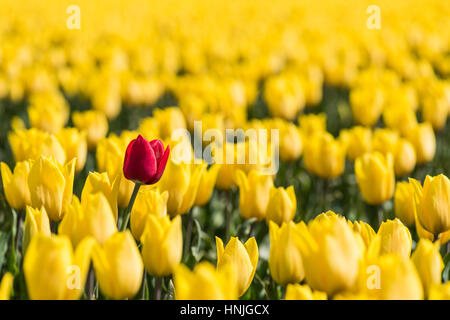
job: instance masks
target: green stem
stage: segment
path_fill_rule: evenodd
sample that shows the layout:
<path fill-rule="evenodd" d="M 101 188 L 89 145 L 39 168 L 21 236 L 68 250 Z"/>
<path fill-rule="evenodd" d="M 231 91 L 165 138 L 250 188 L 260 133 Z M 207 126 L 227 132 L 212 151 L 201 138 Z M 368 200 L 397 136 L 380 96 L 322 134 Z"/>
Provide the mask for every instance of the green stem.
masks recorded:
<path fill-rule="evenodd" d="M 378 205 L 377 208 L 378 225 L 378 226 L 382 226 L 381 225 L 384 220 L 384 213 L 382 205 Z"/>
<path fill-rule="evenodd" d="M 18 257 L 19 249 L 19 245 L 21 232 L 22 220 L 22 215 L 23 217 L 22 211 L 17 211 L 16 231 L 15 240 L 15 246 L 16 254 Z"/>
<path fill-rule="evenodd" d="M 226 195 L 227 200 L 226 219 L 225 224 L 226 222 L 225 229 L 225 240 L 227 243 L 230 236 L 231 223 L 232 217 L 233 205 L 232 201 L 233 201 L 231 194 L 229 193 L 233 192 L 230 190 Z"/>
<path fill-rule="evenodd" d="M 155 277 L 155 300 L 161 300 L 161 277 Z"/>
<path fill-rule="evenodd" d="M 125 214 L 122 224 L 122 226 L 120 227 L 120 231 L 124 231 L 127 227 L 129 220 L 131 211 L 136 198 L 140 187 L 142 185 L 139 183 L 135 183 L 135 187 L 134 187 L 132 195 L 130 201 L 126 210 Z"/>
<path fill-rule="evenodd" d="M 142 283 L 140 291 L 139 296 L 141 300 L 145 300 L 146 289 L 147 283 L 146 278 L 147 280 L 147 274 L 146 270 L 144 270 L 143 279 L 142 278 Z"/>
<path fill-rule="evenodd" d="M 193 223 L 192 210 L 190 210 L 187 215 L 187 219 L 188 219 L 187 223 L 185 239 L 183 254 L 183 256 L 186 260 L 187 262 L 188 253 L 189 255 L 189 250 L 191 242 L 192 233 Z"/>

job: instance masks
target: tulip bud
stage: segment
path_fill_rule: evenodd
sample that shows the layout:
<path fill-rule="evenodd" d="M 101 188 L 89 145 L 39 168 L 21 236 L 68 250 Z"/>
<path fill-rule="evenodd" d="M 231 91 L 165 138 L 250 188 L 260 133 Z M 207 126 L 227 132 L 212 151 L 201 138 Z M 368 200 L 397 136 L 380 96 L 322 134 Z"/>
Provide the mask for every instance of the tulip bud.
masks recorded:
<path fill-rule="evenodd" d="M 194 205 L 197 206 L 202 206 L 206 204 L 210 199 L 212 195 L 216 181 L 221 165 L 219 164 L 213 164 L 207 171 L 206 169 L 204 173 L 201 177 Z"/>
<path fill-rule="evenodd" d="M 10 299 L 11 291 L 12 290 L 14 277 L 13 276 L 10 272 L 6 272 L 3 276 L 0 282 L 0 300 L 8 300 Z"/>
<path fill-rule="evenodd" d="M 307 138 L 319 132 L 326 132 L 326 128 L 327 118 L 325 113 L 315 114 L 310 113 L 312 114 L 302 115 L 298 118 L 298 122 L 300 127 L 300 130 L 305 138 Z"/>
<path fill-rule="evenodd" d="M 416 164 L 416 153 L 414 148 L 412 144 L 407 140 L 402 138 L 397 142 L 396 149 L 394 154 L 395 162 L 394 166 L 396 177 L 400 177 L 404 176 L 409 173 L 413 170 Z"/>
<path fill-rule="evenodd" d="M 105 137 L 108 131 L 108 122 L 106 116 L 101 112 L 93 110 L 89 110 L 84 112 L 73 112 L 72 118 L 74 125 L 81 131 L 86 131 L 87 135 L 87 140 L 89 149 L 93 150 L 101 138 Z"/>
<path fill-rule="evenodd" d="M 288 284 L 286 290 L 285 300 L 327 300 L 327 294 L 324 292 L 312 290 L 308 285 L 292 284 Z"/>
<path fill-rule="evenodd" d="M 435 284 L 441 284 L 441 274 L 444 268 L 444 264 L 441 256 L 439 250 L 439 242 L 433 243 L 427 239 L 420 239 L 418 245 L 413 253 L 411 258 L 416 267 L 422 282 L 424 289 L 425 295 L 427 295 L 431 287 Z"/>
<path fill-rule="evenodd" d="M 168 146 L 165 151 L 161 140 L 153 140 L 149 142 L 139 135 L 137 139 L 131 141 L 127 148 L 125 156 L 123 169 L 124 175 L 128 180 L 132 180 L 136 183 L 147 184 L 154 184 L 160 180 L 166 166 L 170 151 L 170 147 Z"/>
<path fill-rule="evenodd" d="M 234 279 L 236 276 L 230 266 L 222 270 L 216 270 L 213 265 L 208 262 L 201 262 L 196 265 L 193 271 L 190 271 L 185 265 L 179 265 L 175 271 L 173 276 L 175 289 L 174 293 L 177 300 L 234 300 L 238 298 L 238 292 L 237 283 Z"/>
<path fill-rule="evenodd" d="M 128 230 L 123 232 L 117 232 L 104 242 L 102 246 L 97 244 L 93 249 L 93 261 L 96 277 L 98 281 L 101 292 L 109 298 L 119 300 L 119 299 L 132 298 L 136 295 L 141 285 L 144 268 L 141 256 L 131 233 Z"/>
<path fill-rule="evenodd" d="M 237 237 L 232 237 L 225 248 L 221 239 L 216 236 L 217 258 L 217 270 L 221 271 L 228 265 L 230 265 L 237 277 L 236 276 L 238 291 L 238 295 L 241 296 L 247 291 L 253 279 L 256 269 L 258 261 L 258 247 L 254 237 L 250 238 L 245 244 L 242 244 Z"/>
<path fill-rule="evenodd" d="M 361 237 L 364 242 L 366 249 L 369 248 L 370 245 L 373 239 L 375 238 L 376 234 L 372 227 L 368 224 L 362 221 L 354 221 L 352 225 L 351 221 L 347 221 L 347 222 L 351 228 L 352 227 L 355 232 L 359 233 Z"/>
<path fill-rule="evenodd" d="M 67 211 L 58 228 L 58 233 L 68 235 L 74 246 L 87 236 L 91 236 L 101 244 L 103 243 L 113 235 L 117 230 L 116 222 L 110 206 L 106 198 L 103 193 L 99 192 L 94 194 L 88 194 L 81 200 L 81 204 L 75 196 L 74 197 L 71 205 L 67 206 Z"/>
<path fill-rule="evenodd" d="M 438 235 L 450 230 L 450 181 L 445 175 L 441 174 L 440 175 L 433 177 L 427 175 L 424 183 L 423 188 L 417 180 L 410 178 L 409 181 L 413 185 L 416 217 L 416 225 L 418 229 L 423 227 L 428 232 L 434 235 Z"/>
<path fill-rule="evenodd" d="M 436 140 L 434 132 L 432 126 L 428 123 L 422 123 L 409 130 L 406 137 L 411 142 L 415 149 L 417 157 L 417 164 L 423 164 L 431 161 L 434 157 L 436 150 Z"/>
<path fill-rule="evenodd" d="M 86 131 L 79 132 L 77 128 L 63 128 L 59 133 L 57 137 L 66 154 L 66 162 L 76 158 L 76 166 L 75 168 L 76 172 L 80 172 L 84 167 L 86 162 L 87 152 L 87 148 Z"/>
<path fill-rule="evenodd" d="M 280 142 L 279 146 L 280 148 L 279 152 L 281 160 L 286 162 L 290 162 L 298 160 L 302 152 L 303 146 L 301 135 L 299 129 L 293 124 L 289 122 L 283 122 L 279 129 L 280 135 Z"/>
<path fill-rule="evenodd" d="M 350 101 L 353 117 L 356 123 L 366 126 L 372 126 L 376 124 L 382 112 L 385 100 L 385 96 L 384 92 L 382 88 L 370 86 L 366 87 L 354 89 L 350 92 Z"/>
<path fill-rule="evenodd" d="M 367 153 L 356 159 L 355 166 L 355 170 L 358 186 L 363 198 L 368 204 L 377 205 L 389 200 L 393 195 L 395 184 L 394 167 L 393 158 L 390 153 L 385 156 L 378 152 L 373 152 L 371 153 Z"/>
<path fill-rule="evenodd" d="M 28 176 L 33 163 L 32 159 L 27 161 L 19 162 L 15 166 L 13 174 L 7 164 L 3 162 L 0 163 L 1 174 L 5 196 L 8 203 L 11 207 L 17 210 L 23 210 L 26 206 L 31 204 L 31 200 L 30 193 L 28 186 Z"/>
<path fill-rule="evenodd" d="M 284 187 L 276 188 L 272 187 L 269 192 L 269 199 L 266 212 L 266 219 L 267 225 L 271 221 L 275 222 L 280 227 L 283 222 L 288 222 L 294 219 L 297 207 L 296 195 L 295 194 L 294 188 L 295 187 L 291 186 L 286 189 L 282 188 Z"/>
<path fill-rule="evenodd" d="M 414 190 L 412 184 L 407 182 L 403 181 L 401 182 L 397 182 L 394 195 L 395 213 L 396 217 L 400 219 L 405 225 L 409 226 L 413 226 L 415 218 L 414 215 L 415 206 L 414 199 Z"/>
<path fill-rule="evenodd" d="M 387 254 L 378 258 L 378 260 L 372 264 L 378 270 L 370 276 L 375 278 L 374 286 L 369 286 L 366 284 L 370 283 L 369 279 L 364 279 L 365 283 L 364 284 L 369 297 L 379 300 L 419 300 L 423 299 L 423 290 L 419 276 L 413 264 L 410 259 L 405 259 L 395 254 Z M 376 285 L 378 282 L 380 285 Z"/>
<path fill-rule="evenodd" d="M 153 215 L 159 217 L 163 217 L 167 215 L 167 210 L 168 192 L 166 191 L 162 193 L 156 188 L 144 188 L 146 187 L 140 189 L 137 196 L 130 215 L 130 225 L 132 233 L 135 239 L 138 240 L 140 239 L 144 230 L 148 216 Z"/>
<path fill-rule="evenodd" d="M 186 121 L 182 112 L 180 108 L 176 107 L 171 107 L 163 109 L 155 109 L 153 116 L 160 125 L 160 136 L 165 139 L 170 137 L 175 130 L 180 129 L 186 129 Z"/>
<path fill-rule="evenodd" d="M 352 230 L 343 217 L 337 215 L 330 211 L 321 214 L 308 224 L 308 228 L 303 228 L 300 234 L 300 245 L 305 273 L 306 281 L 313 289 L 323 291 L 330 295 L 346 290 L 353 290 L 356 286 L 360 267 L 362 263 L 365 251 L 365 247 L 362 239 L 360 235 Z"/>
<path fill-rule="evenodd" d="M 31 197 L 31 205 L 35 208 L 45 207 L 47 214 L 52 221 L 57 221 L 61 220 L 65 212 L 66 206 L 71 203 L 75 168 L 75 160 L 70 161 L 69 163 L 63 166 L 52 158 L 47 158 L 41 157 L 32 164 L 28 178 L 28 186 Z"/>
<path fill-rule="evenodd" d="M 339 137 L 341 144 L 345 146 L 349 160 L 354 161 L 360 156 L 367 152 L 370 152 L 372 149 L 372 133 L 370 129 L 366 127 L 356 126 L 347 130 L 341 130 Z"/>
<path fill-rule="evenodd" d="M 182 243 L 183 245 L 181 222 L 181 217 L 177 216 L 171 221 L 168 216 L 163 216 L 149 215 L 147 218 L 147 222 L 141 238 L 142 246 L 142 255 L 145 267 L 148 273 L 156 277 L 161 277 L 170 275 L 181 262 L 182 254 Z"/>
<path fill-rule="evenodd" d="M 394 253 L 403 258 L 408 259 L 411 253 L 412 241 L 411 235 L 407 227 L 402 224 L 400 220 L 395 219 L 393 220 L 388 220 L 382 223 L 378 231 L 376 236 L 371 243 L 368 253 L 369 259 L 376 259 L 377 256 L 380 256 L 385 254 Z"/>
<path fill-rule="evenodd" d="M 22 244 L 22 252 L 25 253 L 29 243 L 34 236 L 39 233 L 49 236 L 51 235 L 50 224 L 49 219 L 44 207 L 40 209 L 35 209 L 31 207 L 27 206 L 26 211 L 26 215 L 24 225 L 24 232 Z"/>
<path fill-rule="evenodd" d="M 37 234 L 32 239 L 25 254 L 23 265 L 28 294 L 31 300 L 57 300 L 78 299 L 82 293 L 89 268 L 92 249 L 95 243 L 95 239 L 87 238 L 81 241 L 74 252 L 71 243 L 68 237 L 54 235 L 50 237 L 42 234 Z"/>
<path fill-rule="evenodd" d="M 251 170 L 248 176 L 241 170 L 236 171 L 236 181 L 239 187 L 239 206 L 241 214 L 245 219 L 255 218 L 258 220 L 264 219 L 269 199 L 268 199 L 267 195 L 273 185 L 273 180 L 271 176 L 259 172 L 255 170 Z"/>
<path fill-rule="evenodd" d="M 297 239 L 302 231 L 307 226 L 303 223 L 295 224 L 291 221 L 287 223 L 283 223 L 281 227 L 279 227 L 273 222 L 269 222 L 270 242 L 270 246 L 269 267 L 272 278 L 278 283 L 284 286 L 289 283 L 296 283 L 302 281 L 304 277 L 304 263 L 302 257 L 302 253 L 299 245 Z"/>
<path fill-rule="evenodd" d="M 120 181 L 120 177 L 118 177 L 111 183 L 108 176 L 106 172 L 102 173 L 94 172 L 89 172 L 88 176 L 86 179 L 81 195 L 81 201 L 83 202 L 85 198 L 91 195 L 99 192 L 103 194 L 108 202 L 111 208 L 114 217 L 117 222 L 118 214 L 117 201 Z"/>

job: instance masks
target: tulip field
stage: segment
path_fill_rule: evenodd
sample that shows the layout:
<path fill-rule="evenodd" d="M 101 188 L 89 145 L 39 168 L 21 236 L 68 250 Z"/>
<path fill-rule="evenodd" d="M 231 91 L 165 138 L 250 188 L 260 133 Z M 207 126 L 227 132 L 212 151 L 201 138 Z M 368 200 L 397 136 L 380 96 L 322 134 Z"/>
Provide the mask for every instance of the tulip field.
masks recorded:
<path fill-rule="evenodd" d="M 0 17 L 0 300 L 450 300 L 450 0 L 344 0 L 268 0 L 122 0 L 112 1 L 90 0 L 1 0 Z"/>

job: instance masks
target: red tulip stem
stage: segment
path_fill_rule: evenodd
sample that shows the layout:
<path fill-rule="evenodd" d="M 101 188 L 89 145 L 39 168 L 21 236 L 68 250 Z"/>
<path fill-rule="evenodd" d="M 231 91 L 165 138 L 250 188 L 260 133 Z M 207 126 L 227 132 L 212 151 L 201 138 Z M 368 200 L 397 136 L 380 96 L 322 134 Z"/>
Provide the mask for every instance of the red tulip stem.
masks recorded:
<path fill-rule="evenodd" d="M 127 227 L 129 220 L 131 211 L 136 198 L 140 187 L 142 185 L 139 183 L 135 183 L 135 186 L 127 208 L 125 213 L 120 231 L 124 231 Z"/>

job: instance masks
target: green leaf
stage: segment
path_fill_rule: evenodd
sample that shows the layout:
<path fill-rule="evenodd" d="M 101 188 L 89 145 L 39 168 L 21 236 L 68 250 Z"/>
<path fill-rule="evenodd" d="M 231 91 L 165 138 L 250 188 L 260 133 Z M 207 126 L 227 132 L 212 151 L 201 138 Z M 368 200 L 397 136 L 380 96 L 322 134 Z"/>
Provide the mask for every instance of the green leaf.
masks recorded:
<path fill-rule="evenodd" d="M 442 273 L 443 282 L 445 283 L 445 282 L 449 281 L 450 277 L 450 253 L 447 253 L 443 259 L 445 267 Z"/>
<path fill-rule="evenodd" d="M 10 234 L 7 232 L 0 231 L 0 272 L 1 270 L 5 260 L 8 247 L 9 237 Z"/>
<path fill-rule="evenodd" d="M 197 243 L 196 245 L 191 247 L 191 250 L 192 254 L 197 262 L 200 261 L 203 256 L 203 251 L 201 251 L 202 237 L 203 232 L 201 228 L 200 224 L 197 219 L 193 219 L 194 222 L 196 227 L 197 235 Z"/>

